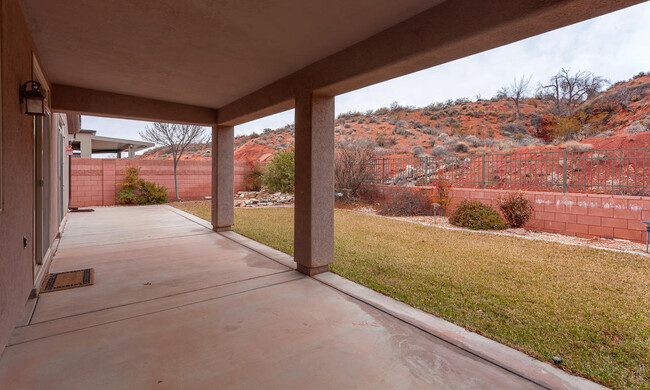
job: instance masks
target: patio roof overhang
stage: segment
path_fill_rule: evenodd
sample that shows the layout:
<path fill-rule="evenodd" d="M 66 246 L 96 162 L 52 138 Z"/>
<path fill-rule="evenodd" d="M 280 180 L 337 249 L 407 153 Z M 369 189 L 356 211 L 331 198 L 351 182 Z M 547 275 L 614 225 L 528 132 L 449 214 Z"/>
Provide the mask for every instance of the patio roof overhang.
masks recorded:
<path fill-rule="evenodd" d="M 124 0 L 109 2 L 20 0 L 41 59 L 53 84 L 52 109 L 63 112 L 210 125 L 234 125 L 292 108 L 296 94 L 307 91 L 333 96 L 506 44 L 642 2 L 638 0 L 496 0 L 492 1 L 474 0 L 403 0 L 397 6 L 393 0 L 342 0 L 310 1 L 288 0 L 263 4 L 252 0 L 232 2 L 197 1 L 177 2 L 172 0 L 131 2 Z"/>

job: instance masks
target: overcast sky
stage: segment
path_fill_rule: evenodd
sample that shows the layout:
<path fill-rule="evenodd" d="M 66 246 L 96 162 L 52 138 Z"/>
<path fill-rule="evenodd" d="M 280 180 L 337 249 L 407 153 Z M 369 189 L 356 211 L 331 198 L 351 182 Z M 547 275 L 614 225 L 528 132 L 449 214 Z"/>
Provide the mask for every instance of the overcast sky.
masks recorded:
<path fill-rule="evenodd" d="M 637 73 L 650 71 L 650 1 L 633 7 L 511 44 L 338 96 L 336 100 L 336 114 L 353 110 L 364 111 L 390 105 L 396 101 L 403 105 L 422 107 L 434 102 L 465 97 L 474 100 L 477 95 L 486 98 L 494 96 L 499 88 L 510 84 L 515 76 L 532 76 L 532 85 L 545 81 L 564 66 L 575 70 L 587 70 L 613 81 L 627 80 Z M 98 135 L 135 139 L 140 139 L 139 133 L 149 122 L 83 116 L 81 128 L 97 130 Z M 277 128 L 294 122 L 292 110 L 234 127 L 235 135 L 241 135 L 259 132 L 265 128 Z"/>

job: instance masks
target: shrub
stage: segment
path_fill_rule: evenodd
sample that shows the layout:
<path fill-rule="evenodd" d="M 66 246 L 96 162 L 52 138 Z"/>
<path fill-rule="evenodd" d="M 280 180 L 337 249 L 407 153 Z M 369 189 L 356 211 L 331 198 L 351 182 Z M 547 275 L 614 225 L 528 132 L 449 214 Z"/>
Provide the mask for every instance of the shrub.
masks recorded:
<path fill-rule="evenodd" d="M 383 215 L 396 216 L 430 215 L 431 215 L 430 199 L 426 193 L 419 191 L 412 191 L 405 188 L 399 190 L 393 191 L 391 195 L 385 198 L 380 203 L 378 209 L 379 214 Z"/>
<path fill-rule="evenodd" d="M 276 153 L 271 160 L 265 167 L 262 174 L 262 182 L 271 192 L 278 192 L 293 193 L 295 185 L 295 150 L 292 146 L 290 149 Z"/>
<path fill-rule="evenodd" d="M 137 203 L 141 205 L 166 203 L 168 199 L 167 188 L 161 185 L 157 185 L 156 183 L 147 181 L 141 179 L 138 181 L 140 194 L 137 199 Z"/>
<path fill-rule="evenodd" d="M 262 186 L 262 175 L 263 173 L 259 163 L 254 163 L 253 161 L 249 161 L 250 171 L 246 173 L 245 179 L 243 184 L 248 191 L 257 191 L 261 190 Z"/>
<path fill-rule="evenodd" d="M 580 153 L 588 151 L 593 149 L 593 145 L 592 144 L 577 142 L 579 141 L 570 141 L 564 143 L 560 146 L 569 152 L 580 152 Z"/>
<path fill-rule="evenodd" d="M 442 176 L 441 175 L 435 183 L 437 198 L 436 203 L 440 204 L 440 208 L 443 210 L 446 210 L 450 204 L 451 200 L 451 183 Z"/>
<path fill-rule="evenodd" d="M 645 132 L 649 132 L 650 130 L 650 121 L 638 121 L 626 128 L 626 132 L 629 134 L 635 134 Z"/>
<path fill-rule="evenodd" d="M 471 201 L 463 200 L 452 213 L 449 218 L 449 222 L 454 225 L 462 227 L 466 227 L 475 230 L 504 230 L 507 226 L 506 221 L 490 206 L 477 201 Z"/>
<path fill-rule="evenodd" d="M 345 190 L 349 190 L 351 196 L 355 197 L 358 191 L 363 184 L 373 179 L 373 173 L 370 164 L 376 157 L 375 151 L 376 143 L 370 139 L 364 138 L 347 138 L 339 140 L 336 144 L 335 153 L 335 184 L 337 191 Z"/>
<path fill-rule="evenodd" d="M 418 156 L 423 154 L 427 151 L 421 146 L 415 146 L 412 150 L 412 154 L 416 156 Z"/>
<path fill-rule="evenodd" d="M 166 203 L 168 199 L 166 187 L 157 185 L 156 183 L 147 181 L 139 178 L 140 167 L 131 166 L 125 168 L 123 172 L 125 178 L 117 185 L 121 187 L 118 193 L 116 200 L 117 204 L 141 204 L 139 205 Z"/>
<path fill-rule="evenodd" d="M 520 134 L 524 135 L 528 134 L 526 129 L 524 125 L 520 123 L 508 123 L 500 125 L 500 127 L 505 136 L 509 135 Z"/>
<path fill-rule="evenodd" d="M 130 166 L 125 168 L 123 172 L 125 178 L 119 183 L 116 184 L 121 187 L 118 193 L 116 200 L 117 204 L 135 204 L 137 200 L 137 195 L 136 193 L 140 168 L 134 166 Z"/>
<path fill-rule="evenodd" d="M 497 203 L 502 214 L 510 227 L 519 228 L 525 225 L 532 215 L 534 209 L 533 202 L 525 198 L 522 192 L 518 192 L 516 193 L 512 193 L 504 197 L 499 197 Z"/>
<path fill-rule="evenodd" d="M 481 140 L 477 137 L 473 135 L 468 135 L 470 136 L 465 137 L 464 141 L 474 147 L 478 147 L 482 145 L 482 144 Z"/>
<path fill-rule="evenodd" d="M 440 157 L 445 156 L 449 154 L 449 150 L 446 146 L 442 145 L 439 145 L 432 148 L 431 153 L 435 156 Z"/>
<path fill-rule="evenodd" d="M 454 145 L 454 150 L 459 153 L 465 153 L 469 152 L 469 148 L 467 144 L 462 142 L 460 142 Z"/>

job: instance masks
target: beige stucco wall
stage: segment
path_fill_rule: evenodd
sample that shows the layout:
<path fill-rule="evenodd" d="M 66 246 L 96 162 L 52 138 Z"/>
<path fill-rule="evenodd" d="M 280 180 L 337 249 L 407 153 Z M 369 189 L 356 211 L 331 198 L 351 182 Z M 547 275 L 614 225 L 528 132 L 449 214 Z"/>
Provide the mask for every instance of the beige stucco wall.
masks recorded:
<path fill-rule="evenodd" d="M 34 275 L 33 256 L 34 246 L 33 219 L 34 197 L 34 124 L 33 117 L 24 114 L 19 98 L 19 86 L 34 77 L 33 65 L 34 46 L 17 0 L 0 0 L 2 88 L 1 102 L 0 153 L 1 162 L 0 167 L 0 302 L 0 354 L 34 286 Z M 49 211 L 50 215 L 49 243 L 55 240 L 59 227 L 58 158 L 57 115 L 51 115 L 50 144 L 46 146 L 51 151 L 50 171 L 44 174 L 45 179 L 50 181 L 49 190 L 44 196 L 50 201 Z M 23 247 L 23 237 L 27 238 L 27 246 Z"/>

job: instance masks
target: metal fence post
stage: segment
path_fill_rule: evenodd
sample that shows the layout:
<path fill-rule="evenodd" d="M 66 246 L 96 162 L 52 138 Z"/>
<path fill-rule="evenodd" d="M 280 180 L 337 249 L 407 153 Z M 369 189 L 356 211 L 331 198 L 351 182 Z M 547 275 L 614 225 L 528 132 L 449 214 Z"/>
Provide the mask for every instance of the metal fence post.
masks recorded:
<path fill-rule="evenodd" d="M 428 185 L 429 183 L 429 177 L 428 173 L 429 167 L 429 162 L 428 158 L 425 157 L 424 162 L 425 160 L 425 184 Z"/>
<path fill-rule="evenodd" d="M 482 188 L 485 189 L 486 187 L 486 156 L 487 155 L 483 154 L 482 159 Z"/>
<path fill-rule="evenodd" d="M 566 193 L 567 191 L 567 186 L 568 158 L 568 154 L 566 150 L 565 150 L 563 154 L 563 192 Z"/>
<path fill-rule="evenodd" d="M 385 158 L 382 158 L 382 180 L 381 184 L 384 184 L 385 182 Z"/>

